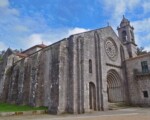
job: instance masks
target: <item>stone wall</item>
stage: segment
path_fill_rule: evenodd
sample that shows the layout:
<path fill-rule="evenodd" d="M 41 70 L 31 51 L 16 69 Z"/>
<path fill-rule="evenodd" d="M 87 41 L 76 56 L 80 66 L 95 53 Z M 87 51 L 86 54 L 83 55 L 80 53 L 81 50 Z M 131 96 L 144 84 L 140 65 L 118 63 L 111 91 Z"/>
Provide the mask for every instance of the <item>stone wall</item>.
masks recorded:
<path fill-rule="evenodd" d="M 149 70 L 147 73 L 143 73 L 142 71 L 141 62 L 143 61 L 147 61 L 148 63 L 148 67 L 150 70 L 150 56 L 149 54 L 145 54 L 147 55 L 140 56 L 136 58 L 132 58 L 128 60 L 127 61 L 127 68 L 129 84 L 130 100 L 131 104 L 138 105 L 143 105 L 141 106 L 147 105 L 145 106 L 150 106 L 150 87 L 149 89 L 150 83 L 150 75 Z M 143 91 L 147 91 L 148 93 L 148 98 L 144 97 Z"/>
<path fill-rule="evenodd" d="M 116 34 L 114 32 L 111 27 L 101 29 L 97 30 L 83 33 L 74 35 L 69 38 L 68 39 L 68 53 L 66 54 L 68 61 L 68 72 L 69 72 L 67 84 L 67 108 L 68 112 L 70 112 L 79 113 L 87 112 L 90 110 L 89 101 L 89 83 L 91 82 L 95 85 L 96 89 L 96 110 L 103 110 L 108 109 L 108 105 L 107 86 L 107 72 L 112 69 L 116 70 L 120 77 L 123 90 L 122 89 L 123 99 L 126 103 L 127 101 L 127 97 L 129 93 L 126 93 L 127 89 L 127 81 L 124 77 L 124 74 L 122 68 L 122 64 L 120 52 L 120 46 L 122 45 Z M 116 61 L 113 61 L 108 58 L 105 51 L 105 41 L 110 37 L 116 42 L 118 49 L 118 57 Z M 126 49 L 127 48 L 123 47 L 124 51 L 124 60 L 128 58 L 128 54 Z M 92 62 L 92 73 L 89 73 L 89 60 L 93 61 Z"/>
<path fill-rule="evenodd" d="M 27 104 L 33 106 L 48 106 L 48 104 L 51 108 L 51 110 L 57 111 L 59 96 L 59 79 L 58 81 L 59 75 L 59 43 L 58 43 L 54 45 L 36 53 L 32 55 L 17 62 L 10 67 L 10 65 L 7 71 L 7 74 L 5 74 L 5 78 L 3 86 L 5 91 L 6 89 L 8 92 L 4 94 L 4 91 L 3 93 L 2 97 L 7 96 L 4 100 L 10 103 L 21 104 Z M 4 86 L 8 86 L 6 87 L 4 87 Z M 48 70 L 47 68 L 48 65 Z"/>
<path fill-rule="evenodd" d="M 108 109 L 107 83 L 107 77 L 108 71 L 113 69 L 120 75 L 121 83 L 123 88 L 123 92 L 124 100 L 126 100 L 126 93 L 125 95 L 126 87 L 126 81 L 123 76 L 122 67 L 122 62 L 120 56 L 120 46 L 122 45 L 116 34 L 114 32 L 111 27 L 107 27 L 100 29 L 91 31 L 70 36 L 70 37 L 49 46 L 19 61 L 8 67 L 9 72 L 6 76 L 5 83 L 7 87 L 4 88 L 8 90 L 3 96 L 6 96 L 4 100 L 10 103 L 21 104 L 25 104 L 33 106 L 48 106 L 49 112 L 54 114 L 67 112 L 72 113 L 82 113 L 90 111 L 90 97 L 93 97 L 95 100 L 95 106 L 92 110 L 103 110 Z M 106 53 L 105 43 L 108 38 L 113 39 L 116 45 L 117 49 L 117 57 L 115 61 L 110 60 Z M 90 82 L 94 86 L 95 96 L 90 96 Z M 125 57 L 126 58 L 128 57 L 126 51 L 127 51 L 123 46 Z M 91 71 L 90 73 L 89 61 L 91 61 Z"/>
<path fill-rule="evenodd" d="M 8 79 L 7 75 L 9 72 L 8 68 L 12 65 L 12 61 L 9 61 L 8 63 L 8 57 L 14 53 L 9 49 L 8 49 L 3 56 L 3 59 L 0 64 L 0 101 L 4 102 L 6 99 L 8 90 L 9 82 L 9 77 Z"/>

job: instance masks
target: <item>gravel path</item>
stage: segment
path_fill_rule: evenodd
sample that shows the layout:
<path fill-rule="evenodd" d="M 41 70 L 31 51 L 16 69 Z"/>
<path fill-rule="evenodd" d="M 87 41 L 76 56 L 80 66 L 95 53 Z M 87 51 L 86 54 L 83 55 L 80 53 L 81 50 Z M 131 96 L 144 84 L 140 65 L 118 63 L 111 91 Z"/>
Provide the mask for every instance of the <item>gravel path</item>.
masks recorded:
<path fill-rule="evenodd" d="M 127 109 L 123 109 L 110 111 L 100 112 L 96 112 L 83 114 L 77 115 L 67 115 L 69 114 L 61 115 L 38 115 L 18 116 L 4 117 L 0 117 L 0 120 L 150 120 L 150 108 L 129 108 Z"/>

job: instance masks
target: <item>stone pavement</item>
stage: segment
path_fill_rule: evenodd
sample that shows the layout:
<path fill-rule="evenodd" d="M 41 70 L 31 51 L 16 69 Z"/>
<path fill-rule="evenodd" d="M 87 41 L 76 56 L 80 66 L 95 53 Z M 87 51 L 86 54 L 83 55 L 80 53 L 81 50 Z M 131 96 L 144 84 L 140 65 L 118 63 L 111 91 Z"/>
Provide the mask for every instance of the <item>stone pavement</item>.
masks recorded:
<path fill-rule="evenodd" d="M 114 120 L 150 120 L 150 108 L 125 108 L 127 109 L 114 110 L 102 112 L 95 112 L 83 114 L 77 115 L 71 115 L 67 114 L 59 115 L 30 115 L 18 116 L 4 117 L 0 117 L 0 120 L 111 120 L 109 119 Z"/>

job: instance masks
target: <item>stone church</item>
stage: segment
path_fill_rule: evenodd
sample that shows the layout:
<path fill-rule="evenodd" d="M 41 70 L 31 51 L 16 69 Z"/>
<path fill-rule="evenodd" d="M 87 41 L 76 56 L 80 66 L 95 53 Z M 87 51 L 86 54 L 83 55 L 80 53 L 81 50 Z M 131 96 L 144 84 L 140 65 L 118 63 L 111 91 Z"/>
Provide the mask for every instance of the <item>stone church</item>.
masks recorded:
<path fill-rule="evenodd" d="M 81 113 L 88 112 L 92 110 L 98 111 L 107 110 L 109 102 L 122 102 L 135 105 L 150 106 L 150 74 L 149 70 L 150 66 L 150 55 L 149 53 L 137 56 L 137 47 L 134 36 L 134 28 L 130 25 L 130 21 L 124 17 L 123 18 L 118 28 L 118 36 L 110 26 L 82 33 L 76 34 L 48 46 L 42 45 L 44 44 L 34 46 L 20 53 L 14 53 L 10 48 L 3 56 L 3 60 L 0 64 L 0 101 L 14 104 L 36 106 L 47 106 L 50 113 L 55 114 L 66 113 Z"/>

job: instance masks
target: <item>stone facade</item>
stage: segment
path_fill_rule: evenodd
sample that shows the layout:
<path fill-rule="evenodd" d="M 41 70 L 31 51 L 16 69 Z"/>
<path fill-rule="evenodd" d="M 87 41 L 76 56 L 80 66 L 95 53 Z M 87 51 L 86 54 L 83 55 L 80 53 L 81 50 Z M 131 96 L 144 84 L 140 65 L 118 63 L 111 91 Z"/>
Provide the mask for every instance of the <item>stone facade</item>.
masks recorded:
<path fill-rule="evenodd" d="M 130 59 L 125 62 L 127 62 L 128 76 L 129 84 L 130 98 L 130 102 L 135 105 L 148 106 L 150 106 L 150 100 L 149 96 L 150 90 L 150 74 L 149 70 L 150 66 L 150 55 L 149 53 L 144 55 L 143 55 L 133 58 Z M 147 68 L 145 72 L 143 68 L 142 70 L 142 62 L 147 62 Z M 144 92 L 147 92 L 147 96 L 144 96 Z"/>
<path fill-rule="evenodd" d="M 128 35 L 133 33 L 133 29 L 127 19 L 123 18 L 119 28 L 118 27 L 119 38 L 114 31 L 110 26 L 103 28 L 82 33 L 76 34 L 64 39 L 49 46 L 45 46 L 41 45 L 35 46 L 19 54 L 12 54 L 6 57 L 7 64 L 0 63 L 0 100 L 4 102 L 34 106 L 46 106 L 49 108 L 49 112 L 53 114 L 57 114 L 66 112 L 71 113 L 81 113 L 88 112 L 92 110 L 96 110 L 99 111 L 108 109 L 108 103 L 111 102 L 139 103 L 138 98 L 140 97 L 135 88 L 133 91 L 132 86 L 136 85 L 138 81 L 140 85 L 137 89 L 144 89 L 144 85 L 148 87 L 148 76 L 144 78 L 146 82 L 141 82 L 144 80 L 138 80 L 135 82 L 133 72 L 134 67 L 132 63 L 135 61 L 131 59 L 136 57 L 136 45 L 133 40 L 133 35 Z M 122 40 L 124 39 L 122 34 L 122 32 L 126 30 L 125 39 L 126 41 Z M 149 104 L 149 102 L 145 102 L 143 99 L 144 104 Z M 135 96 L 133 97 L 133 93 Z"/>

